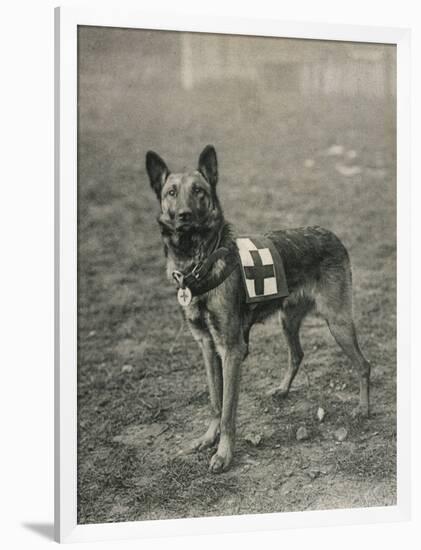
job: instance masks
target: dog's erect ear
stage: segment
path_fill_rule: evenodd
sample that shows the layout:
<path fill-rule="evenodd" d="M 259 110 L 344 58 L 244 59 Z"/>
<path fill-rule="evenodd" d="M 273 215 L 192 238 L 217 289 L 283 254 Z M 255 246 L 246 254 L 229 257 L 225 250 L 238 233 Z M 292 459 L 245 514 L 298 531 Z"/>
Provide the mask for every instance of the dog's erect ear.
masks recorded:
<path fill-rule="evenodd" d="M 199 160 L 199 164 L 198 168 L 199 170 L 205 178 L 212 186 L 216 186 L 218 179 L 218 170 L 217 157 L 215 149 L 212 145 L 207 145 L 204 149 L 200 155 Z"/>
<path fill-rule="evenodd" d="M 169 174 L 169 169 L 165 163 L 159 155 L 152 151 L 148 151 L 146 155 L 146 167 L 147 171 L 150 181 L 151 186 L 155 192 L 159 200 L 161 196 L 161 191 L 164 184 Z"/>

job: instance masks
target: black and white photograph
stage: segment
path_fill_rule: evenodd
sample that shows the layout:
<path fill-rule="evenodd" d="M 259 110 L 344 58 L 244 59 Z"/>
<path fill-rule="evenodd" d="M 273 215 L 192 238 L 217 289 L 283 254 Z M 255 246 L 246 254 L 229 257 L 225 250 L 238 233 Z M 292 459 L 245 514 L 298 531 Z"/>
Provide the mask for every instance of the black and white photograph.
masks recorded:
<path fill-rule="evenodd" d="M 77 523 L 90 524 L 394 506 L 397 502 L 396 175 L 396 45 L 389 44 L 123 28 L 80 25 L 77 38 Z"/>

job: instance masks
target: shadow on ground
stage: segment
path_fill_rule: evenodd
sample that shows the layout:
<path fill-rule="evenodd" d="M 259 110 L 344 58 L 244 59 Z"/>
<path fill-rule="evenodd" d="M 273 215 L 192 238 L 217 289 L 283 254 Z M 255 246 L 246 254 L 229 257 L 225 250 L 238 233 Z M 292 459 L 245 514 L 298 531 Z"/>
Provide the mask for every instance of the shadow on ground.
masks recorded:
<path fill-rule="evenodd" d="M 54 540 L 54 525 L 49 523 L 32 523 L 28 522 L 21 525 L 26 529 L 36 533 L 43 538 L 50 540 Z"/>

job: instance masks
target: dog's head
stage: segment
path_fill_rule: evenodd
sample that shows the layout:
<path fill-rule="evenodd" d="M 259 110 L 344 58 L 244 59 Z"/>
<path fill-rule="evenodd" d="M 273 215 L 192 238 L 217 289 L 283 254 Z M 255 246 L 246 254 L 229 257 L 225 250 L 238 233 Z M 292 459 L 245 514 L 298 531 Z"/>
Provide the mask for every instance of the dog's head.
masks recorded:
<path fill-rule="evenodd" d="M 218 179 L 218 171 L 216 151 L 213 146 L 208 145 L 202 152 L 199 158 L 198 167 L 195 171 L 180 173 L 171 173 L 163 159 L 156 152 L 149 151 L 146 156 L 146 167 L 152 189 L 156 192 L 161 207 L 161 213 L 159 217 L 160 224 L 169 231 L 182 234 L 209 228 L 221 214 L 220 208 L 216 193 L 216 186 Z"/>

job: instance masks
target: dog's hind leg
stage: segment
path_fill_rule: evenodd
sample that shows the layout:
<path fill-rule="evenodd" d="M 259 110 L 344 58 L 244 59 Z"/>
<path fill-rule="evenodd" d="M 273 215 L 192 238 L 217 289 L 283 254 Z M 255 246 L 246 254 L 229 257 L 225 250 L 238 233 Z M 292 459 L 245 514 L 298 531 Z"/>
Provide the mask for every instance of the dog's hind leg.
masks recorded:
<path fill-rule="evenodd" d="M 370 365 L 363 355 L 360 349 L 357 338 L 355 326 L 351 316 L 335 315 L 326 318 L 329 329 L 338 344 L 351 361 L 353 366 L 356 367 L 359 374 L 360 392 L 360 401 L 359 406 L 352 412 L 353 416 L 360 416 L 369 417 L 369 391 Z"/>
<path fill-rule="evenodd" d="M 297 373 L 304 356 L 299 337 L 299 331 L 301 323 L 309 309 L 304 303 L 298 305 L 290 306 L 286 305 L 280 315 L 282 324 L 283 331 L 288 348 L 288 366 L 280 385 L 280 386 L 269 391 L 267 395 L 282 399 L 288 395 L 291 385 Z"/>
<path fill-rule="evenodd" d="M 354 368 L 356 368 L 359 374 L 360 394 L 360 401 L 359 405 L 353 412 L 353 416 L 361 416 L 368 417 L 369 413 L 369 394 L 370 364 L 361 352 L 358 341 L 352 311 L 352 291 L 351 274 L 346 265 L 345 270 L 330 277 L 325 284 L 323 293 L 320 293 L 316 301 L 317 308 L 326 321 L 331 333 L 338 344 L 350 360 Z"/>

